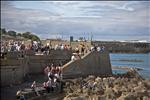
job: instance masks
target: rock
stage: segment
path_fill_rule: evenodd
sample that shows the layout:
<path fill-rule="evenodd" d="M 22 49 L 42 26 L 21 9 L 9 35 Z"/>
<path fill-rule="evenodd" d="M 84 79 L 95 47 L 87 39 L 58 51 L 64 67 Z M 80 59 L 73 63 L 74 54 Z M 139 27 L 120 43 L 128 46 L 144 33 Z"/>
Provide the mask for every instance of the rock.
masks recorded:
<path fill-rule="evenodd" d="M 117 98 L 117 100 L 124 100 L 124 96 L 119 96 L 121 97 Z"/>
<path fill-rule="evenodd" d="M 150 80 L 147 79 L 143 81 L 144 86 L 148 89 L 150 90 Z"/>
<path fill-rule="evenodd" d="M 70 97 L 71 100 L 85 100 L 83 98 L 79 97 Z"/>
<path fill-rule="evenodd" d="M 82 95 L 70 95 L 66 96 L 63 100 L 87 100 L 88 99 L 88 95 L 84 94 Z"/>
<path fill-rule="evenodd" d="M 135 92 L 139 92 L 143 89 L 145 89 L 144 86 L 136 86 L 138 87 L 133 88 Z"/>
<path fill-rule="evenodd" d="M 112 80 L 115 80 L 115 77 L 111 77 L 108 79 Z"/>
<path fill-rule="evenodd" d="M 104 78 L 98 77 L 94 78 L 96 77 L 92 75 L 89 76 L 81 80 L 82 79 L 77 79 L 73 81 L 72 80 L 73 84 L 71 83 L 67 83 L 70 89 L 72 91 L 72 95 L 71 95 L 67 97 L 66 95 L 66 100 L 92 100 L 90 99 L 97 100 L 134 100 L 143 99 L 147 100 L 148 97 L 150 97 L 150 87 L 149 80 L 139 80 L 135 78 L 123 78 L 119 77 L 119 78 L 110 77 Z M 86 84 L 84 86 L 80 84 Z M 83 90 L 83 92 L 80 91 Z M 82 83 L 81 82 L 82 80 Z M 87 96 L 84 96 L 85 95 Z M 88 96 L 89 95 L 91 96 Z"/>
<path fill-rule="evenodd" d="M 92 80 L 96 79 L 95 78 L 95 76 L 93 75 L 89 75 L 88 78 Z"/>
<path fill-rule="evenodd" d="M 87 93 L 88 95 L 88 90 L 89 92 L 88 88 L 83 88 L 83 93 L 86 94 Z"/>
<path fill-rule="evenodd" d="M 105 94 L 106 98 L 110 99 L 114 99 L 115 98 L 115 94 L 112 88 L 106 88 L 104 96 Z"/>
<path fill-rule="evenodd" d="M 119 84 L 120 80 L 120 78 L 116 78 L 118 79 L 114 80 L 113 85 L 115 85 Z"/>
<path fill-rule="evenodd" d="M 95 76 L 91 75 L 90 75 L 86 78 L 82 80 L 86 82 L 88 81 L 91 80 L 95 81 L 93 80 L 95 80 Z"/>
<path fill-rule="evenodd" d="M 96 97 L 98 98 L 95 100 L 106 100 L 105 96 L 100 95 Z"/>
<path fill-rule="evenodd" d="M 143 90 L 135 92 L 136 96 L 141 97 L 150 95 L 149 94 L 146 89 L 145 91 L 143 88 Z"/>
<path fill-rule="evenodd" d="M 131 93 L 128 93 L 128 94 L 124 96 L 124 100 L 136 100 L 137 99 L 135 95 Z"/>
<path fill-rule="evenodd" d="M 99 77 L 98 77 L 94 80 L 99 83 L 100 82 L 102 82 L 102 79 Z"/>
<path fill-rule="evenodd" d="M 90 97 L 86 94 L 83 94 L 79 97 L 83 100 L 86 100 Z"/>
<path fill-rule="evenodd" d="M 137 85 L 132 83 L 127 83 L 131 85 L 127 85 L 127 88 L 132 90 L 130 91 L 133 91 L 136 86 L 137 88 Z"/>
<path fill-rule="evenodd" d="M 113 88 L 113 89 L 115 93 L 115 95 L 117 98 L 121 96 L 122 93 L 121 88 L 119 85 L 115 85 Z"/>
<path fill-rule="evenodd" d="M 107 80 L 105 79 L 107 78 L 103 78 L 103 81 Z"/>
<path fill-rule="evenodd" d="M 129 92 L 127 87 L 123 86 L 120 88 L 120 91 L 125 92 Z"/>
<path fill-rule="evenodd" d="M 144 97 L 141 99 L 146 100 L 150 100 L 150 98 L 146 96 L 142 96 Z"/>

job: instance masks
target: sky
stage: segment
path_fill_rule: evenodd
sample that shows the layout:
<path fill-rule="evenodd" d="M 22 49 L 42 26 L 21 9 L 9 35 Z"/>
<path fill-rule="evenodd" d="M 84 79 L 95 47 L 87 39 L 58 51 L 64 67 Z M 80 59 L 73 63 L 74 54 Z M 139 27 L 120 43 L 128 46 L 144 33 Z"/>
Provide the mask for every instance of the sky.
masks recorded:
<path fill-rule="evenodd" d="M 150 40 L 150 1 L 1 1 L 1 27 L 9 30 L 13 30 L 19 32 L 31 32 L 37 35 L 42 39 L 52 38 L 56 38 L 69 39 L 71 35 L 76 39 L 80 37 L 85 37 L 86 39 L 90 39 L 92 35 L 94 40 L 110 41 L 115 40 Z"/>

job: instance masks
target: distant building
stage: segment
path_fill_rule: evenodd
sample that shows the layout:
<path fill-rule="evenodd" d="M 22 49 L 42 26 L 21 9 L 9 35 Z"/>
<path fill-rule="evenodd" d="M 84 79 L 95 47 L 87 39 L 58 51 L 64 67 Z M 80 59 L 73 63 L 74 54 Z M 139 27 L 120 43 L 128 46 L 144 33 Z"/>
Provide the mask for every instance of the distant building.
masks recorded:
<path fill-rule="evenodd" d="M 73 36 L 70 36 L 70 42 L 73 42 Z"/>

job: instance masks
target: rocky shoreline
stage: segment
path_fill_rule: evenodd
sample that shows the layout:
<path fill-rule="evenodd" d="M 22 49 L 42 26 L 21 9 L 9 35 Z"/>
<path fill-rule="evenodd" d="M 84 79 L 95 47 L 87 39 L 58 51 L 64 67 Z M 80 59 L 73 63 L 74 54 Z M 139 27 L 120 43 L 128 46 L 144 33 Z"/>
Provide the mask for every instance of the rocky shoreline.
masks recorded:
<path fill-rule="evenodd" d="M 73 79 L 65 79 L 61 80 L 64 82 L 64 90 L 62 93 L 56 92 L 58 93 L 49 93 L 43 92 L 43 89 L 40 89 L 39 93 L 41 94 L 40 96 L 30 95 L 32 93 L 27 93 L 29 97 L 27 98 L 30 100 L 149 100 L 150 98 L 150 80 L 146 79 L 144 79 L 140 76 L 136 70 L 131 68 L 130 70 L 123 74 L 119 74 L 105 75 L 93 76 L 95 75 L 90 75 L 86 77 L 81 77 Z M 12 97 L 13 98 L 15 98 L 15 93 L 10 93 L 11 92 L 16 92 L 17 89 L 16 86 L 14 86 L 7 89 L 5 87 L 5 90 L 7 90 L 8 95 Z M 29 82 L 24 85 L 24 89 L 22 86 L 18 88 L 25 90 L 28 88 L 25 88 L 30 86 Z M 8 96 L 5 96 L 5 100 L 9 100 Z M 42 84 L 39 83 L 40 87 Z M 43 77 L 42 75 L 41 78 Z"/>
<path fill-rule="evenodd" d="M 63 100 L 149 100 L 150 98 L 150 80 L 143 79 L 137 75 L 137 73 L 133 71 L 130 71 L 126 73 L 121 75 L 115 75 L 108 77 L 95 76 L 91 75 L 85 78 L 82 78 L 72 79 L 68 81 L 66 81 L 65 89 L 66 95 Z"/>
<path fill-rule="evenodd" d="M 126 66 L 112 66 L 112 69 L 116 69 L 125 70 L 127 70 L 127 71 L 133 68 Z M 134 69 L 138 71 L 143 70 L 142 68 L 135 67 Z"/>

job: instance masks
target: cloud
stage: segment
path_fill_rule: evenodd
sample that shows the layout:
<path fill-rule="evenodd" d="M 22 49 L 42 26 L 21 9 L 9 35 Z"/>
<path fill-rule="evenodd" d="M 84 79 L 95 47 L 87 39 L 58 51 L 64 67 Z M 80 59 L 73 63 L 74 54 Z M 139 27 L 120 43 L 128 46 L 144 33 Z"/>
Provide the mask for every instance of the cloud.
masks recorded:
<path fill-rule="evenodd" d="M 109 2 L 101 1 L 70 1 L 72 2 L 66 1 L 58 1 L 60 2 L 50 1 L 24 2 L 19 1 L 21 2 L 16 1 L 8 2 L 3 1 L 2 4 L 3 5 L 1 11 L 1 21 L 2 27 L 3 27 L 21 32 L 30 31 L 38 35 L 42 38 L 48 38 L 61 37 L 62 35 L 69 40 L 69 36 L 79 37 L 82 36 L 88 37 L 90 33 L 93 33 L 95 39 L 115 40 L 115 39 L 119 40 L 134 39 L 140 39 L 142 36 L 142 39 L 148 39 L 149 31 L 149 10 L 150 12 L 149 6 L 150 2 L 130 1 L 107 1 Z"/>

